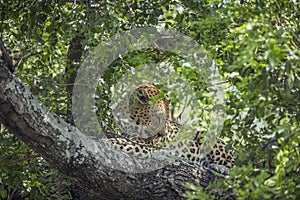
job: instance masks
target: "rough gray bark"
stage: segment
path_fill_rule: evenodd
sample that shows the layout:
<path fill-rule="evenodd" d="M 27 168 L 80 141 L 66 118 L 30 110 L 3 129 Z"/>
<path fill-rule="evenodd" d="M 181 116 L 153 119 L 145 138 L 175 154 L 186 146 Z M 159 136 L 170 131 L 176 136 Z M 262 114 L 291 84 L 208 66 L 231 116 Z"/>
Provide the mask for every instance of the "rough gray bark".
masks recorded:
<path fill-rule="evenodd" d="M 13 76 L 5 66 L 0 65 L 0 123 L 4 124 L 10 131 L 44 158 L 53 166 L 68 176 L 76 180 L 81 184 L 92 190 L 103 198 L 108 199 L 182 199 L 186 188 L 182 186 L 182 183 L 191 182 L 205 187 L 214 177 L 212 173 L 204 169 L 189 165 L 180 161 L 157 170 L 146 173 L 125 173 L 107 166 L 103 164 L 102 159 L 112 159 L 118 168 L 118 165 L 130 168 L 133 161 L 125 155 L 118 153 L 112 153 L 113 157 L 109 158 L 107 156 L 97 141 L 91 139 L 74 127 L 64 121 L 41 104 L 30 92 L 30 91 L 23 83 Z"/>

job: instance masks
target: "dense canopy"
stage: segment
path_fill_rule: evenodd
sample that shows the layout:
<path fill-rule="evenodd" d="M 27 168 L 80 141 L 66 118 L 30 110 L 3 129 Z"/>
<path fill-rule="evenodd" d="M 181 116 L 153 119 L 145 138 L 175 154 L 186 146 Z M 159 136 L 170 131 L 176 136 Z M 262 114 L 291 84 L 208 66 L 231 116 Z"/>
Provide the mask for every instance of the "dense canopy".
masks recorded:
<path fill-rule="evenodd" d="M 0 0 L 0 48 L 1 52 L 0 63 L 24 83 L 43 105 L 70 124 L 74 125 L 71 106 L 73 85 L 78 68 L 87 57 L 92 49 L 118 33 L 145 27 L 158 27 L 177 31 L 194 39 L 215 62 L 222 80 L 219 84 L 223 85 L 226 97 L 226 117 L 221 134 L 228 142 L 228 148 L 233 148 L 237 153 L 236 167 L 228 177 L 215 182 L 204 189 L 190 184 L 184 185 L 190 190 L 185 194 L 188 199 L 209 199 L 211 194 L 216 195 L 214 188 L 219 188 L 224 191 L 229 189 L 239 199 L 297 199 L 300 195 L 300 126 L 300 66 L 299 62 L 300 50 L 300 5 L 298 1 L 278 0 L 263 1 L 257 0 L 223 1 L 219 0 L 205 1 L 174 0 L 168 1 L 151 0 L 139 1 L 47 0 Z M 19 139 L 5 120 L 5 110 L 0 110 L 0 199 L 74 199 L 82 197 L 82 189 L 61 172 L 57 171 L 54 162 L 48 162 Z M 204 116 L 203 120 L 204 128 L 210 121 L 205 121 L 206 109 L 212 102 L 207 98 L 207 87 L 200 78 L 201 73 L 188 65 L 182 56 L 169 52 L 160 51 L 154 48 L 133 51 L 118 57 L 104 73 L 95 96 L 99 123 L 103 129 L 109 131 L 115 128 L 110 119 L 109 105 L 111 92 L 110 88 L 117 83 L 130 67 L 140 68 L 146 64 L 167 66 L 171 64 L 174 70 L 189 81 L 202 106 L 199 110 Z M 171 92 L 172 104 L 176 107 L 184 94 L 180 97 Z M 178 78 L 170 74 L 169 79 Z M 90 190 L 88 196 L 94 196 Z M 4 102 L 0 97 L 0 105 Z"/>

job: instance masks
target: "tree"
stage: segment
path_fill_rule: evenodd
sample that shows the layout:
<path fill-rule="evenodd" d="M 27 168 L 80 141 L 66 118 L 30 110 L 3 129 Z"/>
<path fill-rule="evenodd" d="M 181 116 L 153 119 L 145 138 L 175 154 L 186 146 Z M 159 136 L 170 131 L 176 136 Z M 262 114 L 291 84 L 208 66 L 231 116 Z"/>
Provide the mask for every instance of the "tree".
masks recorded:
<path fill-rule="evenodd" d="M 183 194 L 184 188 L 181 183 L 186 181 L 193 182 L 198 179 L 205 185 L 211 178 L 212 174 L 203 170 L 192 170 L 193 168 L 185 164 L 170 166 L 160 170 L 156 170 L 150 173 L 129 175 L 116 169 L 120 165 L 128 169 L 133 168 L 133 161 L 125 157 L 121 159 L 124 155 L 118 155 L 111 151 L 113 154 L 106 157 L 104 149 L 95 141 L 91 140 L 74 127 L 65 122 L 55 114 L 50 112 L 44 107 L 40 105 L 36 99 L 24 85 L 15 79 L 6 67 L 1 66 L 1 122 L 13 133 L 30 147 L 45 158 L 50 164 L 58 169 L 65 174 L 75 179 L 83 185 L 104 197 L 117 198 L 142 198 L 146 196 L 153 198 L 171 198 L 178 199 Z M 115 159 L 119 159 L 113 168 L 104 165 L 103 160 Z M 69 149 L 71 155 L 66 155 L 66 149 Z M 136 186 L 141 184 L 141 188 Z M 182 174 L 177 174 L 182 171 Z M 127 193 L 123 192 L 131 191 Z"/>
<path fill-rule="evenodd" d="M 24 197 L 37 198 L 44 196 L 51 198 L 71 198 L 73 184 L 48 165 L 53 166 L 97 193 L 117 198 L 124 192 L 128 198 L 145 196 L 182 198 L 186 189 L 180 183 L 189 182 L 205 186 L 217 177 L 206 170 L 190 166 L 183 162 L 146 174 L 127 174 L 107 168 L 100 163 L 88 148 L 85 155 L 81 150 L 87 148 L 88 137 L 66 122 L 74 123 L 70 114 L 71 104 L 71 95 L 74 73 L 90 49 L 116 33 L 144 26 L 162 26 L 175 29 L 193 37 L 204 47 L 216 62 L 226 85 L 227 102 L 226 106 L 227 116 L 222 135 L 228 139 L 239 154 L 235 169 L 225 181 L 218 181 L 219 186 L 213 186 L 205 192 L 205 198 L 212 191 L 215 196 L 217 187 L 224 191 L 229 187 L 233 188 L 233 193 L 242 199 L 249 198 L 285 198 L 296 199 L 299 194 L 299 141 L 299 84 L 299 14 L 299 4 L 295 2 L 274 0 L 268 2 L 256 1 L 225 2 L 221 1 L 177 1 L 132 1 L 122 2 L 102 1 L 101 3 L 92 1 L 61 1 L 56 4 L 46 1 L 1 1 L 0 49 L 2 53 L 0 72 L 0 121 L 7 128 L 1 127 L 1 164 L 1 181 L 0 194 L 2 198 Z M 186 72 L 187 67 L 181 63 L 179 58 L 169 53 L 153 52 L 149 49 L 144 52 L 134 52 L 113 63 L 111 70 L 106 71 L 105 84 L 97 91 L 100 96 L 98 112 L 104 113 L 103 107 L 109 100 L 109 88 L 124 72 L 125 67 L 129 64 L 136 66 L 148 60 L 155 62 L 172 61 L 176 69 L 190 78 L 195 88 L 203 88 L 201 81 L 195 80 L 194 73 Z M 83 163 L 70 166 L 61 150 L 67 148 L 70 141 L 78 155 L 71 158 L 86 158 Z M 194 191 L 187 194 L 190 199 L 204 197 L 202 189 L 188 185 Z M 111 130 L 109 116 L 103 115 L 99 120 L 106 129 Z M 117 153 L 112 157 L 128 159 L 127 167 L 130 167 L 131 159 Z M 75 135 L 80 136 L 78 141 L 70 138 Z M 97 149 L 101 149 L 100 145 L 92 142 Z M 30 85 L 31 93 L 23 84 Z M 37 103 L 36 98 L 43 103 L 43 107 Z M 61 186 L 55 186 L 54 182 L 60 182 Z M 26 147 L 20 140 L 24 141 L 30 148 Z M 142 188 L 136 188 L 137 183 Z M 21 82 L 14 77 L 21 78 Z"/>

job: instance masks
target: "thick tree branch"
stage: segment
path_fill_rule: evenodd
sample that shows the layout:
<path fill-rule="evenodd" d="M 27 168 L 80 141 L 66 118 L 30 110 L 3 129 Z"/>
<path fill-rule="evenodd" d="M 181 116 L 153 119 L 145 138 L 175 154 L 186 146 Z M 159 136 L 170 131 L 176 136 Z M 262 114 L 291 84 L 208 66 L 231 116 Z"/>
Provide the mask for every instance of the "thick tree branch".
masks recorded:
<path fill-rule="evenodd" d="M 103 198 L 116 199 L 142 199 L 146 197 L 150 199 L 182 199 L 186 188 L 182 186 L 182 183 L 191 182 L 199 185 L 206 186 L 214 177 L 212 173 L 204 169 L 189 165 L 180 161 L 176 162 L 178 164 L 171 164 L 163 168 L 145 173 L 125 173 L 117 169 L 124 167 L 128 169 L 132 168 L 134 161 L 131 157 L 121 152 L 111 151 L 109 155 L 104 151 L 108 151 L 97 141 L 93 140 L 74 127 L 64 121 L 45 107 L 31 94 L 29 89 L 9 72 L 5 66 L 0 65 L 0 122 L 4 124 L 10 131 L 48 161 L 51 165 L 55 167 L 63 173 L 78 181 L 83 185 L 93 190 Z M 103 161 L 110 161 L 115 164 L 111 166 L 103 164 Z"/>

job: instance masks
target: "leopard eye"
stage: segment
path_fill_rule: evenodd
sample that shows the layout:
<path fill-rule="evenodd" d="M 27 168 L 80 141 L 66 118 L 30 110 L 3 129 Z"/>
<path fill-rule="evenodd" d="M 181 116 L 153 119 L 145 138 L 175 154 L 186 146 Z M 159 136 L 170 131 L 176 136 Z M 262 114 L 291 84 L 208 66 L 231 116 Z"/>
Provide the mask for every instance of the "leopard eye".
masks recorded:
<path fill-rule="evenodd" d="M 142 96 L 139 98 L 142 103 L 146 103 L 147 102 L 147 98 L 144 96 Z"/>

